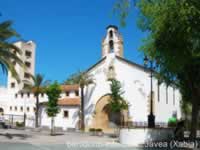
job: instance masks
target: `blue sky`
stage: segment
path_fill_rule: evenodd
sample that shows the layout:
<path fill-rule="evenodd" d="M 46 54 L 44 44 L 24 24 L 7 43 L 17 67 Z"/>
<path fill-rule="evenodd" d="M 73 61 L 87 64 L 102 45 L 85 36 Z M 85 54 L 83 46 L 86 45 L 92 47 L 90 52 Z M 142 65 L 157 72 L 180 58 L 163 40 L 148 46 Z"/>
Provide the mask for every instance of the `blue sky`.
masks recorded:
<path fill-rule="evenodd" d="M 83 70 L 88 68 L 99 60 L 101 59 L 101 41 L 106 32 L 105 28 L 110 24 L 117 25 L 124 39 L 124 48 L 125 58 L 138 63 L 142 63 L 142 55 L 138 51 L 139 46 L 142 44 L 141 41 L 145 34 L 140 31 L 136 25 L 137 15 L 137 9 L 132 10 L 128 18 L 126 27 L 120 27 L 119 19 L 112 11 L 114 4 L 116 0 L 42 0 L 33 0 L 29 1 L 25 0 L 1 0 L 0 11 L 2 14 L 0 21 L 9 20 L 13 21 L 13 26 L 20 35 L 22 40 L 31 40 L 35 41 L 37 45 L 36 54 L 36 73 L 40 73 L 44 74 L 46 79 L 57 80 L 60 82 L 64 81 L 69 75 L 79 70 Z M 0 75 L 0 85 L 5 84 L 5 75 Z"/>

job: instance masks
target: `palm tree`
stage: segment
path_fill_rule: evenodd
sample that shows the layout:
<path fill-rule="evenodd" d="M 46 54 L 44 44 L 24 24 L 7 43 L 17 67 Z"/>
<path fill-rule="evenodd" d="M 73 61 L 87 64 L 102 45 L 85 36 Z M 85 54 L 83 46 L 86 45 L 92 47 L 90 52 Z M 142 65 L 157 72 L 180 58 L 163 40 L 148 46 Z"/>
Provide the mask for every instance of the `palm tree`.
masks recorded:
<path fill-rule="evenodd" d="M 68 79 L 63 83 L 68 84 L 79 84 L 81 92 L 81 117 L 80 115 L 81 119 L 81 130 L 83 130 L 84 132 L 85 128 L 85 120 L 84 122 L 85 118 L 84 109 L 85 108 L 84 103 L 84 90 L 85 86 L 89 85 L 90 84 L 94 83 L 94 80 L 91 75 L 90 76 L 87 72 L 83 72 L 79 71 L 79 72 L 70 76 L 69 79 Z"/>
<path fill-rule="evenodd" d="M 11 28 L 12 22 L 10 21 L 6 21 L 1 23 L 0 24 L 0 65 L 2 69 L 3 73 L 7 73 L 7 71 L 10 71 L 13 77 L 19 82 L 20 82 L 20 79 L 17 72 L 16 73 L 14 62 L 20 65 L 21 67 L 23 64 L 23 63 L 17 55 L 22 53 L 20 49 L 14 45 L 10 43 L 9 42 L 8 40 L 13 37 L 18 37 L 18 35 L 15 30 Z"/>
<path fill-rule="evenodd" d="M 39 120 L 38 122 L 39 116 L 39 94 L 44 93 L 45 89 L 45 88 L 49 83 L 49 81 L 48 80 L 44 80 L 44 76 L 40 74 L 37 74 L 34 76 L 31 75 L 31 77 L 33 81 L 33 83 L 30 83 L 30 81 L 25 81 L 23 82 L 27 82 L 27 86 L 24 88 L 31 90 L 34 94 L 36 98 L 36 104 L 35 119 L 35 126 L 36 128 L 39 127 Z"/>

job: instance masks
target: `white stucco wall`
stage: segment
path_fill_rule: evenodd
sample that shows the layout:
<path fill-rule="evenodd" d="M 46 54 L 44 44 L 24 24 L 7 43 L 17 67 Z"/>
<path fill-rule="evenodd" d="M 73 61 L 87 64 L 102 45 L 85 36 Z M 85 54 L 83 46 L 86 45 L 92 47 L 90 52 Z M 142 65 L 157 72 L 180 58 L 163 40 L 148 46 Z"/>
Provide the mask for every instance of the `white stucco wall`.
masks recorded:
<path fill-rule="evenodd" d="M 149 105 L 148 105 L 150 97 L 150 73 L 139 67 L 138 67 L 116 58 L 114 54 L 109 54 L 106 59 L 96 66 L 90 70 L 89 69 L 89 74 L 92 74 L 95 80 L 95 84 L 91 85 L 85 89 L 85 95 L 86 102 L 85 106 L 86 122 L 90 126 L 96 104 L 99 99 L 106 94 L 110 93 L 110 85 L 109 87 L 110 82 L 108 81 L 106 76 L 110 65 L 114 66 L 115 71 L 116 75 L 116 79 L 120 81 L 122 85 L 124 92 L 124 97 L 130 105 L 129 110 L 129 114 L 133 122 L 147 122 L 147 117 L 149 113 Z M 166 85 L 162 84 L 160 87 L 160 98 L 158 102 L 158 93 L 157 80 L 153 78 L 153 86 L 155 106 L 154 111 L 155 109 L 156 122 L 163 122 L 167 123 L 168 120 L 172 115 L 175 110 L 177 113 L 177 117 L 179 118 L 181 117 L 180 108 L 180 94 L 176 89 L 175 94 L 175 105 L 173 102 L 173 89 L 170 87 L 168 87 L 168 103 L 166 103 Z"/>
<path fill-rule="evenodd" d="M 142 68 L 135 66 L 115 57 L 114 53 L 107 55 L 107 57 L 88 72 L 88 73 L 92 75 L 95 80 L 94 83 L 85 88 L 84 95 L 85 93 L 85 121 L 87 125 L 90 125 L 93 117 L 96 104 L 99 99 L 106 94 L 110 93 L 110 82 L 107 80 L 108 68 L 113 65 L 116 75 L 116 79 L 121 82 L 124 93 L 123 97 L 125 98 L 130 105 L 129 110 L 129 115 L 133 122 L 147 122 L 147 116 L 149 113 L 149 104 L 148 106 L 150 95 L 150 76 L 149 72 L 145 72 Z M 168 103 L 166 103 L 166 87 L 164 84 L 160 85 L 160 98 L 158 101 L 158 91 L 157 80 L 153 78 L 153 86 L 155 106 L 154 111 L 155 109 L 156 122 L 163 122 L 167 123 L 168 119 L 172 116 L 173 112 L 177 111 L 177 117 L 180 118 L 181 117 L 180 106 L 180 99 L 181 97 L 178 91 L 176 90 L 174 95 L 172 87 L 168 87 Z M 29 98 L 25 93 L 22 98 L 20 94 L 15 98 L 15 91 L 11 91 L 6 88 L 0 88 L 0 105 L 4 110 L 4 114 L 18 115 L 23 116 L 25 112 L 28 117 L 34 119 L 35 113 L 34 114 L 35 101 L 35 97 L 31 93 Z M 78 107 L 64 106 L 66 107 L 62 107 L 60 112 L 55 119 L 56 124 L 55 125 L 64 129 L 71 128 L 75 128 L 77 124 L 78 118 Z M 50 126 L 50 119 L 46 114 L 45 108 L 41 107 L 41 126 Z M 63 111 L 68 109 L 69 113 L 69 117 L 64 119 L 63 115 Z M 46 94 L 42 97 L 40 94 L 40 102 L 48 101 Z M 76 96 L 73 90 L 69 93 L 69 97 L 71 98 Z M 34 122 L 27 122 L 27 126 L 34 126 Z M 62 93 L 60 98 L 65 98 L 67 93 Z M 20 107 L 23 107 L 23 111 L 20 110 Z M 29 107 L 30 111 L 27 111 L 27 107 Z M 175 104 L 173 98 L 173 97 L 175 97 Z M 12 110 L 10 110 L 10 106 L 12 106 Z M 16 112 L 15 107 L 18 107 Z"/>
<path fill-rule="evenodd" d="M 76 106 L 72 107 L 74 106 L 61 106 L 60 108 L 60 112 L 58 113 L 54 119 L 55 121 L 55 127 L 59 127 L 63 129 L 63 130 L 67 130 L 67 128 L 77 128 L 78 126 L 78 114 L 79 108 Z M 49 117 L 48 116 L 46 112 L 46 107 L 42 106 L 40 112 L 41 110 L 41 126 L 45 126 L 46 127 L 51 128 L 51 118 Z M 64 111 L 68 111 L 68 115 L 70 115 L 66 118 L 67 117 L 64 117 Z"/>

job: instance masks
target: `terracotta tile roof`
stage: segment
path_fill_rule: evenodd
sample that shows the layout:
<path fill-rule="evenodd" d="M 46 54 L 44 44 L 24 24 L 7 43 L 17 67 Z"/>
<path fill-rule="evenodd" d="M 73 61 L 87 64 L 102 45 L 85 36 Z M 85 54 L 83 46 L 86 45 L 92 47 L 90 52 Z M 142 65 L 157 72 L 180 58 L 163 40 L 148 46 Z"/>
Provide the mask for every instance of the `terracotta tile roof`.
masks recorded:
<path fill-rule="evenodd" d="M 79 85 L 77 84 L 73 85 L 61 85 L 61 89 L 64 91 L 78 90 L 79 90 Z"/>
<path fill-rule="evenodd" d="M 59 100 L 58 101 L 58 105 L 65 106 L 79 106 L 80 104 L 80 98 L 64 98 Z"/>
<path fill-rule="evenodd" d="M 80 97 L 76 98 L 67 98 L 59 99 L 58 101 L 58 105 L 63 106 L 79 106 L 80 104 Z M 40 105 L 47 105 L 47 102 L 41 102 Z"/>

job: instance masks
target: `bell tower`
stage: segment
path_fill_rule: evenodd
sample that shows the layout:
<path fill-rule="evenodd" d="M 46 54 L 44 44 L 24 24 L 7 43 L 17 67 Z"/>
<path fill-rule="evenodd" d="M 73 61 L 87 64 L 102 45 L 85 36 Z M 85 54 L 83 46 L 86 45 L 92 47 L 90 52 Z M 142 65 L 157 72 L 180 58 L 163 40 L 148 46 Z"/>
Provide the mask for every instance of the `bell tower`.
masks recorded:
<path fill-rule="evenodd" d="M 123 57 L 123 41 L 122 37 L 118 31 L 118 27 L 113 25 L 109 25 L 106 29 L 107 29 L 107 33 L 105 37 L 102 41 L 102 58 L 106 56 L 111 53 L 113 53 L 117 56 Z"/>

